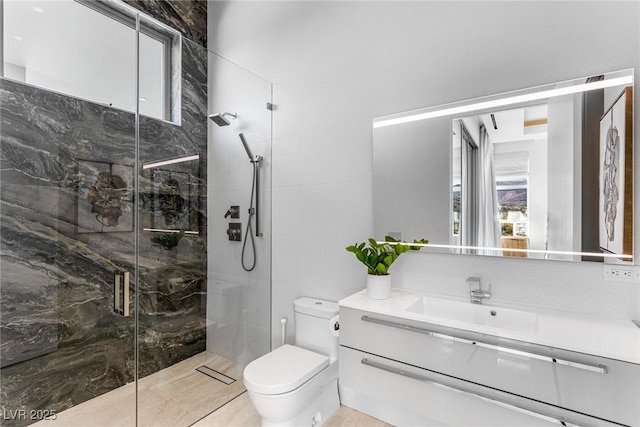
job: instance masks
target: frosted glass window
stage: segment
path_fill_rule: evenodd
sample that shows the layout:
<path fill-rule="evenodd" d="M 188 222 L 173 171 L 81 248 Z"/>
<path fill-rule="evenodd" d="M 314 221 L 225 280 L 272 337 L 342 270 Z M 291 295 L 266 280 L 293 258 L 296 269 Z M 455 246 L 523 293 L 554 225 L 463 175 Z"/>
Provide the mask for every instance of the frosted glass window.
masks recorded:
<path fill-rule="evenodd" d="M 141 114 L 164 120 L 170 120 L 170 63 L 171 35 L 163 36 L 155 30 L 142 28 L 140 35 L 140 92 L 138 100 L 135 93 L 136 64 L 136 41 L 135 18 L 124 14 L 120 11 L 110 11 L 100 2 L 87 3 L 95 6 L 102 5 L 100 11 L 77 1 L 20 0 L 4 2 L 3 61 L 3 77 L 129 111 L 134 112 L 139 99 Z"/>
<path fill-rule="evenodd" d="M 167 101 L 166 97 L 170 95 L 166 92 L 167 82 L 165 77 L 166 71 L 166 62 L 170 59 L 165 57 L 166 45 L 161 41 L 145 34 L 141 32 L 140 37 L 140 102 L 140 113 L 147 116 L 159 118 L 166 118 Z"/>

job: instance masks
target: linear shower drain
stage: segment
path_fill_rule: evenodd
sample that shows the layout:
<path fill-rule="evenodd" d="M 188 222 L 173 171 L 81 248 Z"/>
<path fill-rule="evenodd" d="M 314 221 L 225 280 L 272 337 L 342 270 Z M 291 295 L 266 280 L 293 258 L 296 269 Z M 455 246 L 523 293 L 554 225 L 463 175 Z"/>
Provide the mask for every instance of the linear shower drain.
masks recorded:
<path fill-rule="evenodd" d="M 203 365 L 197 368 L 196 367 L 196 371 L 200 372 L 227 385 L 234 383 L 237 380 L 213 369 Z"/>

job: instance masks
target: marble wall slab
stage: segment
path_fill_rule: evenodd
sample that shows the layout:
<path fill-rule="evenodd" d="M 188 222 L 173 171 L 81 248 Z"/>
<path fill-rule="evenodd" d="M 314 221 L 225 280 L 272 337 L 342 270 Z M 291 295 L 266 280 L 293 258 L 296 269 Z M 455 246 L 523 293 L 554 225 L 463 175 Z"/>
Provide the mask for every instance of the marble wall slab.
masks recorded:
<path fill-rule="evenodd" d="M 80 221 L 82 210 L 91 208 L 84 190 L 97 182 L 99 164 L 112 164 L 133 169 L 135 149 L 135 114 L 0 78 L 0 193 L 1 197 L 0 222 L 1 245 L 0 326 L 2 334 L 0 354 L 2 361 L 0 395 L 3 415 L 21 409 L 63 410 L 134 380 L 136 371 L 134 326 L 135 298 L 135 231 L 122 227 L 125 216 L 133 217 L 134 201 L 133 176 L 124 179 L 118 227 L 104 224 L 88 230 Z M 182 45 L 182 126 L 141 116 L 139 149 L 141 163 L 198 153 L 201 159 L 188 167 L 197 235 L 184 235 L 172 249 L 156 242 L 158 233 L 141 231 L 157 212 L 144 199 L 158 192 L 152 187 L 143 188 L 145 177 L 141 175 L 140 208 L 138 273 L 139 329 L 139 377 L 145 376 L 205 350 L 206 332 L 206 266 L 207 51 L 198 44 L 183 38 Z M 131 318 L 114 312 L 114 272 L 125 270 L 131 273 Z M 2 425 L 14 426 L 28 425 L 36 420 L 3 418 Z"/>
<path fill-rule="evenodd" d="M 0 355 L 2 361 L 0 394 L 4 414 L 21 409 L 45 409 L 58 411 L 132 381 L 134 377 L 134 331 L 132 318 L 125 318 L 113 312 L 113 278 L 115 270 L 133 271 L 133 231 L 108 233 L 77 233 L 78 186 L 89 177 L 78 174 L 78 160 L 85 159 L 112 161 L 133 167 L 134 114 L 128 113 L 8 80 L 0 80 L 1 211 L 0 216 L 1 248 L 0 325 L 2 332 Z M 3 425 L 24 425 L 34 420 L 24 419 L 3 420 Z M 132 206 L 125 203 L 121 209 L 131 210 Z"/>

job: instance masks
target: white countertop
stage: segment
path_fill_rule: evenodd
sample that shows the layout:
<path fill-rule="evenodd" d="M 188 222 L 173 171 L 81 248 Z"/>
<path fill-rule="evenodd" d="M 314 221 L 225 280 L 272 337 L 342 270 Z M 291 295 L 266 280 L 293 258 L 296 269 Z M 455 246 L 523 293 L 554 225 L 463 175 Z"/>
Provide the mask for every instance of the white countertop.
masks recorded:
<path fill-rule="evenodd" d="M 436 300 L 463 301 L 459 299 L 401 289 L 393 289 L 391 298 L 387 300 L 376 300 L 368 298 L 364 290 L 338 301 L 340 306 L 433 324 L 476 332 L 573 351 L 632 363 L 640 364 L 640 328 L 629 320 L 608 319 L 548 310 L 534 310 L 529 308 L 515 307 L 517 311 L 527 311 L 536 314 L 536 326 L 533 332 L 522 331 L 496 327 L 421 313 L 416 313 L 406 310 L 424 296 Z M 486 303 L 482 306 L 509 309 L 515 309 L 511 306 Z"/>

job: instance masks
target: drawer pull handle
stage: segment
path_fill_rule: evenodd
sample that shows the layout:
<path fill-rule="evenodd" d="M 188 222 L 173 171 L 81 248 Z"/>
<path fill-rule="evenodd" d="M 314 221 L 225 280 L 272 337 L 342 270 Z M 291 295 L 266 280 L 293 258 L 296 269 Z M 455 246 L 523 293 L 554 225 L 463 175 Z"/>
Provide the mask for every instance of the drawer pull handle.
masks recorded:
<path fill-rule="evenodd" d="M 517 349 L 464 338 L 440 333 L 423 328 L 371 317 L 367 315 L 363 315 L 360 320 L 364 321 L 424 334 L 435 337 L 485 348 L 527 357 L 535 359 L 572 367 L 602 374 L 606 374 L 608 371 L 606 366 L 600 364 L 596 365 L 592 365 L 574 361 L 562 359 L 550 356 Z"/>
<path fill-rule="evenodd" d="M 361 364 L 399 375 L 429 383 L 435 386 L 456 392 L 471 395 L 482 400 L 488 401 L 499 406 L 506 407 L 512 410 L 532 416 L 537 418 L 556 423 L 563 426 L 572 427 L 578 427 L 578 424 L 552 416 L 542 414 L 510 402 L 503 401 L 495 397 L 487 396 L 481 394 L 464 388 L 441 382 L 420 374 L 408 371 L 364 358 L 361 358 Z"/>

